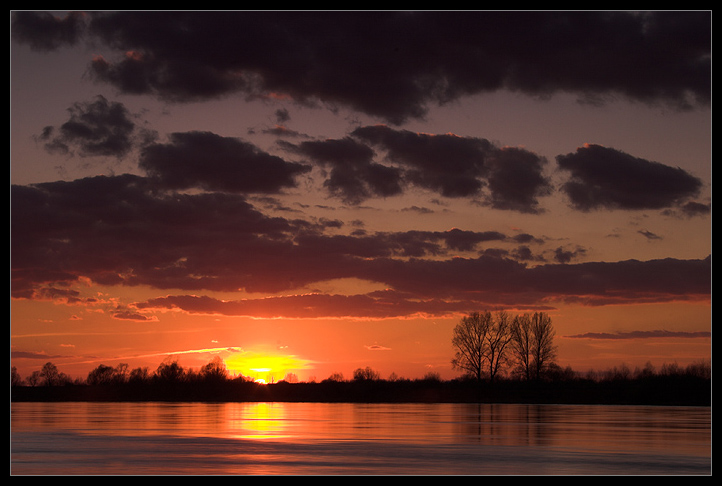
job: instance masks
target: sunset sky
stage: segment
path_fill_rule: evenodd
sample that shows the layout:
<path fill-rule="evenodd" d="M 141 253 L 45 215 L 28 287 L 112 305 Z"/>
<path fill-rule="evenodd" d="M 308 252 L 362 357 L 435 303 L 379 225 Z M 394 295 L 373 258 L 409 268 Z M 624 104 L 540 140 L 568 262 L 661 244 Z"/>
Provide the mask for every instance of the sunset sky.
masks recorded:
<path fill-rule="evenodd" d="M 385 377 L 419 378 L 430 371 L 452 379 L 452 329 L 467 312 L 504 309 L 513 314 L 542 311 L 553 317 L 559 364 L 578 371 L 711 360 L 711 12 L 160 12 L 11 12 L 11 362 L 24 378 L 50 360 L 64 373 L 83 378 L 99 364 L 156 367 L 168 357 L 195 370 L 220 355 L 232 373 L 275 381 L 293 372 L 302 382 L 369 366 Z"/>

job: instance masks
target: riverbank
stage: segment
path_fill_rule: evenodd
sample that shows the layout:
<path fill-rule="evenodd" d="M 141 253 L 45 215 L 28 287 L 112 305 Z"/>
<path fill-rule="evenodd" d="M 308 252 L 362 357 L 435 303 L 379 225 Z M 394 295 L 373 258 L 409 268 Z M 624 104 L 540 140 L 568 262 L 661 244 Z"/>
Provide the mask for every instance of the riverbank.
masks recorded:
<path fill-rule="evenodd" d="M 540 382 L 501 381 L 496 383 L 478 383 L 471 381 L 438 381 L 434 380 L 400 381 L 380 380 L 308 383 L 289 383 L 284 381 L 272 384 L 262 384 L 244 381 L 177 383 L 157 382 L 113 384 L 109 385 L 19 386 L 11 388 L 11 400 L 15 402 L 26 401 L 177 401 L 184 402 L 203 401 L 324 402 L 400 403 L 500 403 L 665 405 L 711 406 L 711 380 L 692 377 L 672 376 L 643 379 L 602 381 L 580 380 Z"/>

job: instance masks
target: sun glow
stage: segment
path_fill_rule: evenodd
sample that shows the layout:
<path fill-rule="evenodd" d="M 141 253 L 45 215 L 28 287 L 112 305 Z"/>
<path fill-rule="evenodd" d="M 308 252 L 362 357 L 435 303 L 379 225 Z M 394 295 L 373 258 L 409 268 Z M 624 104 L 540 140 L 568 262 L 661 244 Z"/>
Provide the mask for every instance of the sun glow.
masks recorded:
<path fill-rule="evenodd" d="M 296 373 L 301 370 L 308 369 L 310 362 L 291 355 L 265 354 L 261 353 L 241 352 L 225 358 L 225 363 L 228 370 L 231 374 L 242 375 L 250 378 L 259 383 L 271 383 L 285 379 L 289 373 Z"/>

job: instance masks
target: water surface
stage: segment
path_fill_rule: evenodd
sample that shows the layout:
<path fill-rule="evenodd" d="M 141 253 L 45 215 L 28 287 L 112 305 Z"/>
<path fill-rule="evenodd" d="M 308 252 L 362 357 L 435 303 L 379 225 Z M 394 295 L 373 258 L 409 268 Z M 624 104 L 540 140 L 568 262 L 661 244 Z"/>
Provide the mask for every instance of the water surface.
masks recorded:
<path fill-rule="evenodd" d="M 63 403 L 11 403 L 11 475 L 122 475 L 194 474 L 213 475 L 383 475 L 436 474 L 477 475 L 486 474 L 543 475 L 602 474 L 711 475 L 711 408 L 705 407 L 599 406 L 577 405 L 459 404 L 199 403 L 114 403 L 69 402 Z"/>

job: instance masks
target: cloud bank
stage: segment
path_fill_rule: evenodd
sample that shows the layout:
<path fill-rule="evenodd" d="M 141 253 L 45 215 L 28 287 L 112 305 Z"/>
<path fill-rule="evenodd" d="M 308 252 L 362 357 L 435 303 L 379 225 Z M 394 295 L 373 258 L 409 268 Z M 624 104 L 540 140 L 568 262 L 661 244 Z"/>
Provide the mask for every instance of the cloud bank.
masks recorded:
<path fill-rule="evenodd" d="M 353 278 L 382 284 L 393 290 L 394 305 L 404 305 L 406 314 L 415 306 L 417 311 L 432 313 L 430 302 L 437 299 L 452 307 L 548 302 L 559 299 L 594 304 L 708 298 L 711 286 L 711 259 L 689 260 L 624 261 L 613 263 L 545 264 L 530 266 L 509 256 L 485 252 L 482 243 L 509 243 L 516 246 L 518 241 L 498 232 L 444 231 L 381 232 L 356 236 L 332 233 L 327 223 L 267 216 L 248 203 L 242 195 L 215 192 L 194 194 L 158 192 L 153 182 L 143 177 L 126 175 L 11 187 L 12 220 L 12 292 L 14 297 L 37 298 L 85 279 L 104 285 L 148 286 L 158 289 L 230 292 L 238 291 L 271 293 L 296 290 L 328 280 Z M 342 300 L 341 309 L 364 309 L 360 314 L 379 315 L 378 306 L 392 314 L 398 311 L 377 295 L 365 295 L 350 303 L 352 297 L 316 296 L 290 296 L 282 305 L 299 303 L 290 315 L 299 315 L 298 309 L 318 308 L 325 297 L 331 309 Z M 251 309 L 259 305 L 271 305 L 266 301 L 236 304 L 236 309 Z M 455 256 L 458 250 L 477 252 L 477 256 Z"/>
<path fill-rule="evenodd" d="M 100 12 L 59 18 L 44 12 L 16 12 L 11 28 L 14 38 L 40 50 L 58 49 L 85 41 L 108 45 L 109 53 L 93 60 L 90 69 L 95 78 L 126 93 L 151 95 L 174 101 L 197 101 L 231 95 L 258 96 L 284 95 L 303 103 L 325 103 L 344 106 L 397 123 L 426 114 L 428 103 L 445 103 L 464 96 L 505 89 L 545 97 L 564 91 L 597 101 L 612 93 L 647 102 L 662 101 L 682 108 L 711 101 L 711 12 L 479 12 L 472 15 L 462 12 L 163 12 Z"/>
<path fill-rule="evenodd" d="M 710 206 L 696 200 L 704 184 L 686 171 L 599 145 L 581 145 L 549 161 L 526 148 L 499 146 L 485 138 L 411 132 L 398 126 L 409 119 L 422 119 L 430 108 L 472 95 L 504 90 L 542 98 L 568 92 L 594 104 L 616 96 L 683 109 L 709 105 L 711 98 L 711 14 L 707 12 L 481 12 L 472 16 L 465 12 L 126 12 L 72 13 L 62 17 L 42 12 L 14 12 L 10 29 L 14 40 L 44 52 L 91 44 L 102 54 L 87 61 L 90 78 L 123 93 L 182 103 L 237 97 L 286 99 L 303 104 L 350 110 L 377 118 L 384 123 L 358 126 L 340 139 L 296 138 L 278 143 L 279 153 L 271 153 L 244 139 L 202 131 L 177 132 L 161 137 L 121 104 L 101 97 L 71 105 L 66 124 L 45 127 L 37 137 L 50 152 L 89 157 L 137 158 L 137 173 L 11 186 L 11 273 L 13 298 L 79 298 L 72 286 L 84 280 L 103 285 L 142 286 L 177 294 L 151 298 L 117 314 L 119 318 L 143 318 L 138 312 L 153 309 L 275 317 L 401 317 L 419 314 L 438 315 L 489 307 L 545 307 L 561 301 L 590 305 L 710 299 L 712 258 L 574 263 L 586 250 L 556 247 L 542 258 L 529 247 L 544 241 L 540 235 L 507 235 L 494 230 L 392 231 L 371 233 L 347 230 L 340 223 L 268 215 L 255 206 L 253 197 L 280 195 L 303 186 L 304 178 L 319 177 L 328 196 L 355 207 L 370 199 L 399 197 L 412 190 L 424 190 L 440 198 L 473 201 L 485 207 L 532 216 L 544 213 L 544 198 L 560 192 L 578 212 L 656 210 L 689 216 L 709 214 Z M 327 294 L 310 290 L 327 280 L 359 279 L 387 289 L 355 295 Z M 200 294 L 243 291 L 258 298 L 225 300 Z M 550 177 L 552 173 L 564 179 L 558 187 Z M 279 122 L 289 115 L 278 111 Z"/>

